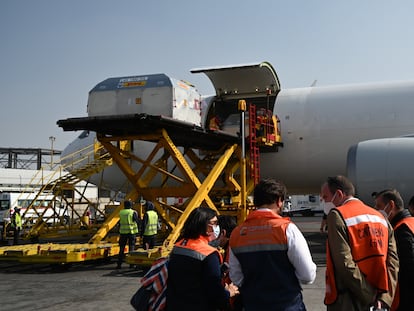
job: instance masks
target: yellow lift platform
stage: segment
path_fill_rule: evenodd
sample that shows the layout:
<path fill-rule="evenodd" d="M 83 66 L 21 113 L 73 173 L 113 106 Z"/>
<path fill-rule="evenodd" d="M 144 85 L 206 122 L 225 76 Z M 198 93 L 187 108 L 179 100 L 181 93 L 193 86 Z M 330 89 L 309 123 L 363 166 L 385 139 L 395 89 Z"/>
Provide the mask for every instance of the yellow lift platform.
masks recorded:
<path fill-rule="evenodd" d="M 169 253 L 178 238 L 185 221 L 193 209 L 203 204 L 241 218 L 245 217 L 247 207 L 242 204 L 243 187 L 234 177 L 237 173 L 241 178 L 242 172 L 240 159 L 241 151 L 236 137 L 230 137 L 224 134 L 197 132 L 192 135 L 186 130 L 181 138 L 177 136 L 171 137 L 165 127 L 148 133 L 133 133 L 120 136 L 104 134 L 98 134 L 98 139 L 108 152 L 135 189 L 126 197 L 135 202 L 141 197 L 152 201 L 167 230 L 168 234 L 162 245 L 151 250 L 146 251 L 142 249 L 129 253 L 126 258 L 127 263 L 141 265 L 148 265 L 154 260 Z M 154 142 L 153 150 L 146 159 L 139 159 L 129 148 L 130 144 L 121 144 L 120 141 L 139 141 L 137 140 Z M 119 222 L 119 212 L 124 206 L 119 206 L 89 242 L 97 243 L 104 239 L 109 231 Z M 165 198 L 185 198 L 181 206 L 170 205 Z M 229 195 L 233 194 L 232 199 L 233 204 L 226 206 L 222 203 L 223 194 Z M 160 180 L 163 185 L 153 188 L 154 180 Z M 136 172 L 133 161 L 143 164 Z M 219 188 L 215 182 L 222 176 L 222 184 Z M 184 148 L 180 150 L 174 140 Z M 204 139 L 204 146 L 197 146 Z M 174 169 L 168 169 L 168 163 Z M 187 135 L 193 137 L 182 139 Z M 151 116 L 149 121 L 153 121 Z"/>
<path fill-rule="evenodd" d="M 136 202 L 141 198 L 152 201 L 163 222 L 165 238 L 162 244 L 151 250 L 146 251 L 142 249 L 129 253 L 126 258 L 127 263 L 141 265 L 151 264 L 157 258 L 168 254 L 179 237 L 183 225 L 191 211 L 201 205 L 205 205 L 217 210 L 221 214 L 233 215 L 243 222 L 253 204 L 247 199 L 257 180 L 257 171 L 253 179 L 246 174 L 246 159 L 244 151 L 244 140 L 239 136 L 216 130 L 206 130 L 195 125 L 160 116 L 141 114 L 132 115 L 106 116 L 60 120 L 57 124 L 65 130 L 89 130 L 96 131 L 99 142 L 103 145 L 133 187 L 133 191 L 126 198 Z M 103 241 L 108 233 L 119 222 L 119 211 L 123 208 L 122 204 L 110 216 L 90 241 L 92 243 Z M 153 148 L 146 159 L 139 158 L 134 151 L 136 141 L 153 142 Z M 275 134 L 273 140 L 267 139 L 267 145 L 280 144 L 280 136 Z M 168 202 L 167 198 L 181 198 L 183 203 L 177 206 Z M 246 103 L 241 101 L 238 108 L 242 112 L 246 111 Z"/>

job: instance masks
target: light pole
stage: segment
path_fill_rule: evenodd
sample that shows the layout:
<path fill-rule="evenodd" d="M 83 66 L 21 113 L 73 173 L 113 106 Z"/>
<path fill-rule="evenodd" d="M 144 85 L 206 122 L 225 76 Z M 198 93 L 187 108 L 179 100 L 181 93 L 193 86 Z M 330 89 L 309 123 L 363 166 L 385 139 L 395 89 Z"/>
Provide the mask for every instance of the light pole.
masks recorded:
<path fill-rule="evenodd" d="M 50 167 L 52 171 L 53 169 L 53 163 L 54 147 L 54 142 L 56 138 L 54 136 L 50 136 L 49 139 L 51 143 L 51 158 Z"/>

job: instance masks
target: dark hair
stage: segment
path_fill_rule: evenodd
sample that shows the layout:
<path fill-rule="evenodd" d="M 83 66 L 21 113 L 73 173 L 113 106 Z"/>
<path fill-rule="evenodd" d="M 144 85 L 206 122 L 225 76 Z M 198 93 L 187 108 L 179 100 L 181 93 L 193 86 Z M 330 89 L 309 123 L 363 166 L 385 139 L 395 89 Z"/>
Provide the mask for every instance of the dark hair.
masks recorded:
<path fill-rule="evenodd" d="M 124 202 L 124 208 L 128 209 L 132 207 L 132 205 L 131 201 L 127 201 L 129 200 L 125 201 Z"/>
<path fill-rule="evenodd" d="M 276 202 L 280 199 L 284 201 L 287 194 L 287 190 L 285 186 L 282 182 L 269 178 L 263 179 L 255 186 L 254 193 L 254 204 L 257 208 L 263 205 L 272 204 Z"/>
<path fill-rule="evenodd" d="M 391 200 L 394 201 L 394 202 L 398 209 L 403 209 L 404 207 L 404 203 L 402 198 L 399 192 L 395 189 L 385 189 L 385 190 L 378 192 L 376 196 L 376 199 L 381 198 L 383 202 L 385 205 L 389 203 Z"/>
<path fill-rule="evenodd" d="M 147 211 L 152 210 L 154 210 L 155 209 L 153 203 L 150 201 L 146 201 L 146 209 Z"/>
<path fill-rule="evenodd" d="M 335 193 L 337 191 L 335 190 L 340 190 L 347 196 L 354 196 L 355 194 L 355 189 L 352 183 L 349 179 L 344 176 L 340 175 L 339 175 L 332 177 L 328 177 L 326 182 L 331 193 Z"/>
<path fill-rule="evenodd" d="M 237 221 L 235 216 L 227 215 L 219 215 L 218 218 L 218 224 L 220 228 L 220 230 L 226 230 L 226 237 L 230 238 L 231 233 L 233 230 L 237 225 Z"/>
<path fill-rule="evenodd" d="M 414 206 L 414 196 L 412 196 L 409 201 L 408 204 L 408 206 Z"/>
<path fill-rule="evenodd" d="M 207 228 L 209 221 L 213 218 L 217 216 L 217 212 L 209 207 L 198 207 L 191 212 L 184 224 L 181 237 L 185 239 L 196 239 L 201 236 L 207 236 Z"/>

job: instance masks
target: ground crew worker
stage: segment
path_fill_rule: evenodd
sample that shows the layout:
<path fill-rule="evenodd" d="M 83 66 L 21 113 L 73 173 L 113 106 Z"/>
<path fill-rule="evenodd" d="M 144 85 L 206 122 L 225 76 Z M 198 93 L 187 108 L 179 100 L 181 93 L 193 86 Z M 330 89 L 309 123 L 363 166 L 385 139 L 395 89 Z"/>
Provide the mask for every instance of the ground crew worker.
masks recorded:
<path fill-rule="evenodd" d="M 218 116 L 214 116 L 210 119 L 209 124 L 209 129 L 212 130 L 220 130 L 221 128 L 221 121 L 219 117 Z"/>
<path fill-rule="evenodd" d="M 375 208 L 382 214 L 387 217 L 393 227 L 397 248 L 399 260 L 399 274 L 397 290 L 391 310 L 405 311 L 412 310 L 414 305 L 412 298 L 412 288 L 414 277 L 414 219 L 408 210 L 404 208 L 404 202 L 399 192 L 394 189 L 387 189 L 378 193 L 375 200 Z"/>
<path fill-rule="evenodd" d="M 117 265 L 117 269 L 120 269 L 124 258 L 124 252 L 126 244 L 128 243 L 129 252 L 134 251 L 135 245 L 136 236 L 138 233 L 139 223 L 139 219 L 138 215 L 136 211 L 132 209 L 132 203 L 129 201 L 124 201 L 124 209 L 120 211 L 119 215 L 120 219 L 119 221 L 120 225 L 119 232 L 120 232 L 119 243 L 120 248 L 119 252 Z"/>
<path fill-rule="evenodd" d="M 321 188 L 321 197 L 326 206 L 328 230 L 325 302 L 328 311 L 345 310 L 368 310 L 371 306 L 378 309 L 390 307 L 394 297 L 397 282 L 399 263 L 393 229 L 383 215 L 354 197 L 355 191 L 353 184 L 346 177 L 339 175 L 334 177 L 328 177 L 326 181 Z"/>
<path fill-rule="evenodd" d="M 230 278 L 240 289 L 241 299 L 243 303 L 244 310 L 298 310 L 302 311 L 306 310 L 303 300 L 301 284 L 313 283 L 316 277 L 316 265 L 313 261 L 307 242 L 297 226 L 287 218 L 280 216 L 287 193 L 286 187 L 280 182 L 269 178 L 261 180 L 254 189 L 254 204 L 257 210 L 250 212 L 245 222 L 235 228 L 230 237 L 230 245 L 229 270 Z"/>
<path fill-rule="evenodd" d="M 232 284 L 227 284 L 223 286 L 220 265 L 222 262 L 222 258 L 217 249 L 209 245 L 209 236 L 213 234 L 213 227 L 217 225 L 217 212 L 208 207 L 199 207 L 192 211 L 185 222 L 183 228 L 181 238 L 174 246 L 171 252 L 168 267 L 167 292 L 167 299 L 166 303 L 168 311 L 188 310 L 207 311 L 213 311 L 225 309 L 229 306 L 229 298 L 238 294 L 238 289 Z"/>
<path fill-rule="evenodd" d="M 14 235 L 13 236 L 13 245 L 17 245 L 19 242 L 20 230 L 21 232 L 22 226 L 22 221 L 20 213 L 20 208 L 16 206 L 14 209 L 14 212 L 12 216 L 11 223 L 11 227 L 12 225 Z"/>
<path fill-rule="evenodd" d="M 156 211 L 155 210 L 153 203 L 149 201 L 146 201 L 145 206 L 146 211 L 143 218 L 143 222 L 142 227 L 141 236 L 143 240 L 143 248 L 147 250 L 154 247 L 155 243 L 155 241 L 158 229 L 158 215 Z"/>

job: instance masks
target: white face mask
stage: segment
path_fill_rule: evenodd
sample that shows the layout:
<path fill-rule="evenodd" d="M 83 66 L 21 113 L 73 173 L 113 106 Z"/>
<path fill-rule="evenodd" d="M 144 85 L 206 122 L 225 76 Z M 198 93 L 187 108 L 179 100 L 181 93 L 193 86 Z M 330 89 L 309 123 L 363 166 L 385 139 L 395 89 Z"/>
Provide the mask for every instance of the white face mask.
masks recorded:
<path fill-rule="evenodd" d="M 212 225 L 210 224 L 208 225 L 211 229 L 212 230 L 207 232 L 208 236 L 208 238 L 210 242 L 216 240 L 219 236 L 220 232 L 220 228 L 219 225 Z"/>
<path fill-rule="evenodd" d="M 336 194 L 337 193 L 335 193 L 330 202 L 325 202 L 324 200 L 323 205 L 324 212 L 327 216 L 328 214 L 329 213 L 331 209 L 336 207 L 334 203 L 333 202 L 334 198 L 335 200 Z"/>
<path fill-rule="evenodd" d="M 218 225 L 213 225 L 213 233 L 215 238 L 217 239 L 219 237 L 220 233 L 220 226 Z"/>
<path fill-rule="evenodd" d="M 387 219 L 388 219 L 390 214 L 391 214 L 391 211 L 388 213 L 385 211 L 389 205 L 388 203 L 384 208 L 384 209 L 379 210 L 380 213 Z"/>

